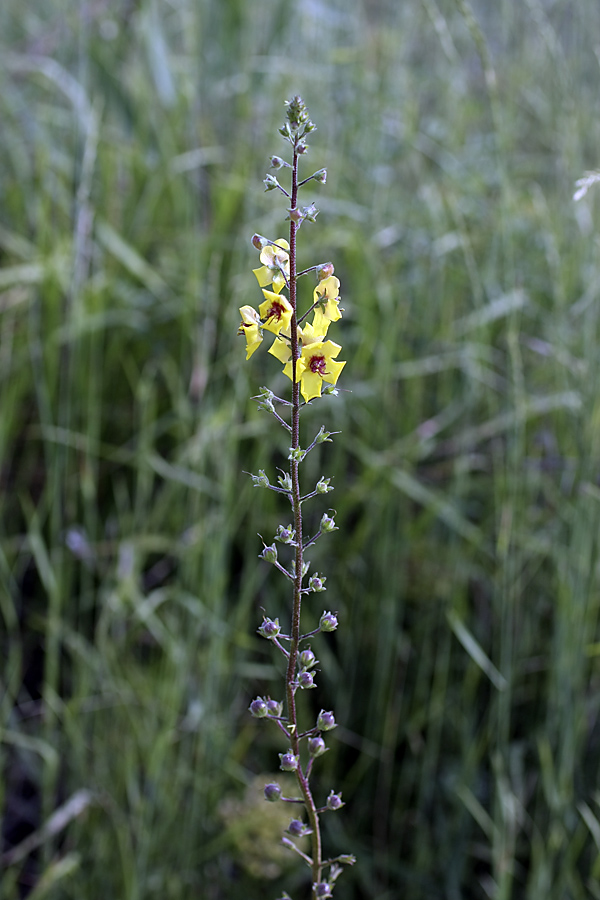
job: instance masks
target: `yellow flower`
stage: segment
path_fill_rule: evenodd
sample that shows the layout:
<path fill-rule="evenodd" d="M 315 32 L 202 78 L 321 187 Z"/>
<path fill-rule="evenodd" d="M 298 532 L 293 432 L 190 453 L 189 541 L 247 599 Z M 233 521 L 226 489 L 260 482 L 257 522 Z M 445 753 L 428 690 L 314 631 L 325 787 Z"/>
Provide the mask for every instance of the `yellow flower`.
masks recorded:
<path fill-rule="evenodd" d="M 298 333 L 302 343 L 301 353 L 296 365 L 296 381 L 300 381 L 300 390 L 306 402 L 321 395 L 323 381 L 335 385 L 346 362 L 335 360 L 341 350 L 341 346 L 329 340 L 324 342 L 321 336 L 315 334 L 313 326 L 307 325 Z M 285 341 L 280 334 L 268 352 L 284 363 L 284 373 L 292 380 L 291 347 L 289 341 Z M 284 336 L 289 338 L 289 334 Z"/>
<path fill-rule="evenodd" d="M 300 388 L 302 395 L 307 402 L 313 398 L 321 396 L 322 381 L 335 385 L 344 366 L 346 361 L 334 361 L 341 349 L 341 345 L 329 340 L 324 342 L 318 341 L 303 347 L 300 362 L 302 368 L 300 378 Z"/>
<path fill-rule="evenodd" d="M 289 280 L 289 243 L 284 239 L 278 239 L 274 244 L 270 244 L 261 251 L 260 260 L 263 266 L 253 270 L 260 286 L 265 287 L 271 283 L 275 292 L 279 293 L 286 284 L 286 279 Z"/>
<path fill-rule="evenodd" d="M 289 330 L 292 311 L 292 307 L 289 302 L 285 297 L 271 291 L 263 289 L 263 294 L 266 300 L 259 307 L 261 318 L 265 329 L 278 335 L 282 330 L 285 332 Z"/>
<path fill-rule="evenodd" d="M 313 303 L 319 304 L 316 308 L 316 314 L 321 313 L 324 317 L 330 321 L 338 321 L 341 317 L 341 313 L 339 309 L 339 292 L 340 282 L 338 278 L 332 275 L 322 280 L 315 289 L 313 295 Z"/>
<path fill-rule="evenodd" d="M 248 360 L 259 346 L 263 339 L 261 327 L 261 322 L 259 314 L 252 306 L 246 305 L 239 309 L 242 320 L 238 330 L 238 334 L 244 334 L 246 338 L 246 359 Z"/>

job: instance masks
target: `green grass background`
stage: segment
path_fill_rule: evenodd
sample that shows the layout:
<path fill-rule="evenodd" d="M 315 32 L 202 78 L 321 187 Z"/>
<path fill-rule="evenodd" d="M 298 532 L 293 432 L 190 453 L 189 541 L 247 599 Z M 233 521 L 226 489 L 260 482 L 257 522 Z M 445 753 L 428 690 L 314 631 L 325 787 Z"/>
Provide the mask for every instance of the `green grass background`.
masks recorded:
<path fill-rule="evenodd" d="M 304 193 L 322 209 L 317 224 L 301 229 L 300 265 L 334 260 L 346 311 L 335 333 L 347 362 L 338 399 L 328 398 L 305 415 L 307 439 L 322 425 L 342 433 L 307 464 L 307 478 L 333 476 L 339 530 L 310 553 L 312 565 L 328 576 L 328 592 L 308 602 L 307 623 L 325 608 L 338 610 L 340 631 L 312 643 L 322 663 L 316 707 L 332 708 L 341 723 L 318 770 L 317 791 L 342 790 L 348 806 L 325 820 L 327 853 L 354 852 L 360 863 L 341 878 L 335 897 L 416 900 L 576 900 L 600 897 L 600 662 L 598 555 L 600 481 L 598 198 L 572 203 L 575 179 L 599 164 L 600 6 L 593 0 L 215 0 L 4 0 L 0 5 L 0 767 L 0 806 L 7 835 L 0 870 L 0 898 L 222 900 L 307 896 L 303 871 L 276 851 L 280 826 L 255 790 L 276 768 L 280 740 L 245 713 L 251 696 L 281 693 L 281 664 L 255 632 L 262 610 L 285 617 L 288 596 L 276 573 L 257 560 L 260 541 L 290 516 L 270 493 L 253 489 L 244 471 L 275 470 L 285 458 L 285 433 L 249 400 L 261 383 L 284 387 L 278 366 L 263 352 L 245 364 L 237 307 L 258 301 L 251 234 L 284 235 L 282 204 L 261 185 L 271 154 L 286 152 L 278 134 L 287 97 L 301 92 L 317 125 L 305 174 L 327 165 L 329 181 Z M 9 852 L 31 830 L 34 843 Z"/>

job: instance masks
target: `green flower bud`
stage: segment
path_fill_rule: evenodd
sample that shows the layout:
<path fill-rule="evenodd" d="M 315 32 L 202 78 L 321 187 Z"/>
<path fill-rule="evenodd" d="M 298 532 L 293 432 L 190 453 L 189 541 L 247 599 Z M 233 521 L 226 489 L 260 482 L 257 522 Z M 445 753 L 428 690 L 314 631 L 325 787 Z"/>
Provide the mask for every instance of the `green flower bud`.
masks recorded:
<path fill-rule="evenodd" d="M 290 452 L 288 456 L 288 460 L 294 460 L 300 462 L 303 460 L 306 454 L 306 451 L 299 448 L 290 448 Z"/>
<path fill-rule="evenodd" d="M 276 177 L 269 174 L 263 179 L 263 183 L 265 186 L 265 192 L 269 191 L 274 190 L 280 187 L 279 183 Z"/>
<path fill-rule="evenodd" d="M 279 169 L 283 167 L 287 167 L 291 168 L 290 164 L 284 160 L 280 157 L 275 155 L 271 157 L 271 166 L 275 169 Z"/>
<path fill-rule="evenodd" d="M 325 587 L 326 576 L 321 576 L 320 577 L 318 573 L 314 573 L 310 578 L 308 583 L 308 587 L 310 591 L 317 592 L 321 592 L 327 589 Z"/>
<path fill-rule="evenodd" d="M 261 626 L 257 630 L 259 634 L 268 639 L 270 639 L 278 636 L 281 630 L 278 618 L 274 620 L 265 617 Z"/>
<path fill-rule="evenodd" d="M 333 729 L 337 727 L 334 715 L 332 711 L 327 711 L 321 710 L 317 719 L 317 728 L 322 731 L 328 731 Z"/>
<path fill-rule="evenodd" d="M 324 514 L 321 519 L 320 528 L 323 533 L 329 533 L 335 530 L 339 530 L 335 523 L 334 518 L 326 514 Z"/>
<path fill-rule="evenodd" d="M 317 493 L 326 493 L 334 490 L 333 486 L 330 486 L 329 483 L 331 479 L 329 478 L 325 479 L 323 476 L 319 481 L 316 486 Z"/>
<path fill-rule="evenodd" d="M 325 184 L 327 179 L 327 169 L 323 168 L 314 173 L 310 178 L 320 183 Z"/>
<path fill-rule="evenodd" d="M 330 438 L 331 433 L 326 431 L 322 425 L 319 431 L 315 438 L 317 444 L 325 442 L 331 442 L 331 436 Z"/>
<path fill-rule="evenodd" d="M 263 550 L 259 557 L 268 562 L 273 563 L 277 562 L 277 549 L 274 543 L 273 545 L 267 546 L 265 545 Z"/>
<path fill-rule="evenodd" d="M 322 632 L 332 632 L 336 630 L 338 626 L 337 616 L 332 613 L 328 612 L 322 614 L 319 625 Z"/>
<path fill-rule="evenodd" d="M 294 544 L 295 531 L 290 524 L 285 527 L 281 525 L 278 526 L 277 533 L 275 539 L 282 543 L 287 544 Z"/>
<path fill-rule="evenodd" d="M 299 661 L 300 665 L 304 668 L 310 668 L 314 666 L 318 661 L 315 656 L 313 652 L 309 647 L 300 653 L 299 657 Z"/>
<path fill-rule="evenodd" d="M 284 490 L 288 491 L 292 491 L 292 483 L 290 474 L 286 472 L 282 475 L 277 477 L 280 485 Z"/>
<path fill-rule="evenodd" d="M 257 475 L 251 475 L 253 486 L 258 487 L 265 487 L 265 488 L 269 486 L 269 480 L 265 473 L 265 471 L 261 469 Z"/>

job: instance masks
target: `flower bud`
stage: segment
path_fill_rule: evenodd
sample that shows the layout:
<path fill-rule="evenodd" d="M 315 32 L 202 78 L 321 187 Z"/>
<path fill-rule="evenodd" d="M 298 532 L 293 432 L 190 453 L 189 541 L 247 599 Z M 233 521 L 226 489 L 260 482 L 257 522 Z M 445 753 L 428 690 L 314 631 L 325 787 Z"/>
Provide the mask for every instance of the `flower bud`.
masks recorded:
<path fill-rule="evenodd" d="M 329 533 L 335 530 L 338 530 L 338 528 L 335 524 L 334 518 L 329 516 L 328 514 L 323 514 L 320 525 L 320 530 L 324 533 Z"/>
<path fill-rule="evenodd" d="M 264 791 L 264 795 L 266 800 L 270 802 L 275 802 L 280 799 L 282 793 L 282 789 L 278 783 L 270 783 L 265 786 Z"/>
<path fill-rule="evenodd" d="M 263 550 L 260 555 L 259 553 L 259 557 L 270 563 L 274 563 L 277 562 L 277 548 L 274 544 L 267 546 L 265 545 Z"/>
<path fill-rule="evenodd" d="M 319 212 L 318 208 L 317 208 L 313 202 L 308 206 L 302 207 L 303 217 L 307 218 L 309 221 L 314 223 Z"/>
<path fill-rule="evenodd" d="M 271 157 L 271 167 L 275 169 L 279 169 L 283 167 L 291 167 L 289 163 L 288 163 L 280 157 L 275 155 Z"/>
<path fill-rule="evenodd" d="M 290 474 L 286 472 L 282 476 L 278 476 L 278 480 L 280 485 L 284 490 L 288 491 L 292 491 L 292 483 Z"/>
<path fill-rule="evenodd" d="M 268 639 L 278 636 L 281 630 L 278 618 L 274 620 L 268 618 L 264 618 L 263 622 L 257 630 L 259 634 Z"/>
<path fill-rule="evenodd" d="M 333 729 L 337 726 L 334 715 L 332 711 L 327 711 L 321 710 L 317 719 L 317 728 L 322 731 L 328 731 Z"/>
<path fill-rule="evenodd" d="M 314 573 L 310 578 L 308 583 L 308 587 L 310 591 L 317 592 L 321 592 L 327 589 L 325 587 L 326 576 L 321 576 L 317 573 Z"/>
<path fill-rule="evenodd" d="M 312 673 L 307 671 L 301 671 L 298 676 L 298 682 L 299 686 L 303 689 L 308 689 L 315 688 L 314 677 Z"/>
<path fill-rule="evenodd" d="M 288 216 L 290 220 L 297 224 L 305 217 L 303 213 L 300 209 L 296 208 L 287 209 Z"/>
<path fill-rule="evenodd" d="M 271 243 L 266 238 L 256 233 L 252 237 L 251 241 L 255 249 L 262 250 Z"/>
<path fill-rule="evenodd" d="M 275 538 L 275 539 L 285 544 L 291 544 L 294 542 L 295 532 L 290 523 L 287 527 L 280 525 L 279 524 Z"/>
<path fill-rule="evenodd" d="M 321 631 L 326 632 L 332 632 L 336 630 L 338 626 L 337 616 L 331 612 L 327 612 L 322 614 L 319 625 Z"/>
<path fill-rule="evenodd" d="M 328 882 L 321 882 L 313 884 L 313 887 L 316 898 L 329 898 L 333 896 L 332 891 L 332 885 Z"/>
<path fill-rule="evenodd" d="M 326 493 L 334 490 L 333 486 L 330 486 L 329 483 L 331 479 L 329 478 L 325 479 L 323 476 L 319 481 L 316 486 L 317 493 Z"/>
<path fill-rule="evenodd" d="M 314 173 L 311 177 L 314 180 L 320 183 L 325 184 L 327 179 L 327 169 L 323 168 Z"/>
<path fill-rule="evenodd" d="M 316 270 L 317 277 L 320 282 L 328 278 L 334 274 L 334 266 L 331 262 L 327 262 L 318 266 Z"/>
<path fill-rule="evenodd" d="M 311 756 L 315 758 L 325 753 L 327 749 L 324 741 L 322 737 L 317 736 L 312 738 L 308 742 L 308 749 Z"/>
<path fill-rule="evenodd" d="M 351 854 L 344 854 L 337 857 L 339 862 L 345 865 L 354 865 L 356 862 L 356 857 Z"/>
<path fill-rule="evenodd" d="M 269 698 L 267 702 L 268 715 L 277 717 L 281 716 L 283 709 L 283 703 L 273 700 Z"/>
<path fill-rule="evenodd" d="M 335 385 L 331 384 L 323 386 L 322 391 L 322 395 L 327 395 L 338 396 L 339 391 Z"/>
<path fill-rule="evenodd" d="M 299 757 L 293 753 L 293 749 L 289 749 L 286 753 L 279 754 L 280 762 L 280 769 L 289 772 L 293 772 L 298 769 L 299 761 Z"/>
<path fill-rule="evenodd" d="M 265 471 L 261 469 L 257 475 L 252 474 L 251 477 L 253 482 L 253 486 L 258 487 L 268 487 L 270 483 L 268 478 L 265 473 Z"/>
<path fill-rule="evenodd" d="M 268 712 L 267 702 L 262 697 L 257 697 L 256 699 L 252 701 L 249 707 L 249 711 L 253 717 L 260 718 L 267 716 Z"/>
<path fill-rule="evenodd" d="M 299 657 L 299 661 L 300 665 L 304 668 L 310 668 L 314 666 L 317 662 L 315 655 L 311 649 L 307 648 L 300 653 Z"/>
<path fill-rule="evenodd" d="M 270 412 L 274 412 L 274 407 L 273 398 L 275 396 L 271 390 L 265 387 L 261 387 L 261 392 L 257 397 L 251 398 L 257 401 L 257 408 L 260 410 L 266 410 Z"/>
<path fill-rule="evenodd" d="M 290 448 L 290 452 L 288 456 L 288 460 L 294 460 L 298 462 L 302 462 L 306 454 L 306 451 L 299 448 Z"/>
<path fill-rule="evenodd" d="M 326 431 L 322 425 L 319 431 L 315 438 L 315 441 L 317 444 L 325 442 L 331 442 L 331 433 Z"/>
<path fill-rule="evenodd" d="M 344 804 L 341 798 L 341 792 L 336 794 L 332 789 L 327 799 L 327 808 L 334 811 L 339 809 L 346 804 Z"/>
<path fill-rule="evenodd" d="M 308 826 L 304 824 L 301 820 L 293 819 L 287 829 L 288 833 L 295 837 L 299 837 L 307 835 L 312 833 L 312 829 Z"/>
<path fill-rule="evenodd" d="M 269 191 L 279 188 L 279 183 L 276 177 L 269 174 L 267 174 L 263 180 L 263 184 L 265 185 L 265 192 Z"/>

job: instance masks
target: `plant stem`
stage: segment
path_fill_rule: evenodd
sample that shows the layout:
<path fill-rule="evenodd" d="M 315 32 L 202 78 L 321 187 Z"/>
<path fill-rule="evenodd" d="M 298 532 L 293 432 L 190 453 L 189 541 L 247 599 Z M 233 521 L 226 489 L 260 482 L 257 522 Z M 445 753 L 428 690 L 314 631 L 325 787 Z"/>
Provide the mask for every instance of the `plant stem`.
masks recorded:
<path fill-rule="evenodd" d="M 294 584 L 290 650 L 286 678 L 286 691 L 292 750 L 295 755 L 299 755 L 299 743 L 295 697 L 295 681 L 299 643 L 303 569 L 302 518 L 299 476 L 299 462 L 292 453 L 291 465 L 292 501 L 296 537 L 295 576 Z M 290 264 L 289 299 L 292 307 L 291 328 L 292 375 L 292 450 L 299 449 L 300 383 L 296 379 L 296 371 L 299 358 L 297 304 L 296 241 L 297 224 L 290 218 L 289 260 Z M 312 883 L 316 885 L 321 879 L 321 840 L 318 816 L 307 777 L 299 763 L 296 773 L 298 784 L 303 796 L 309 822 L 312 832 Z M 298 154 L 294 146 L 292 177 L 291 210 L 296 208 L 298 188 Z"/>

